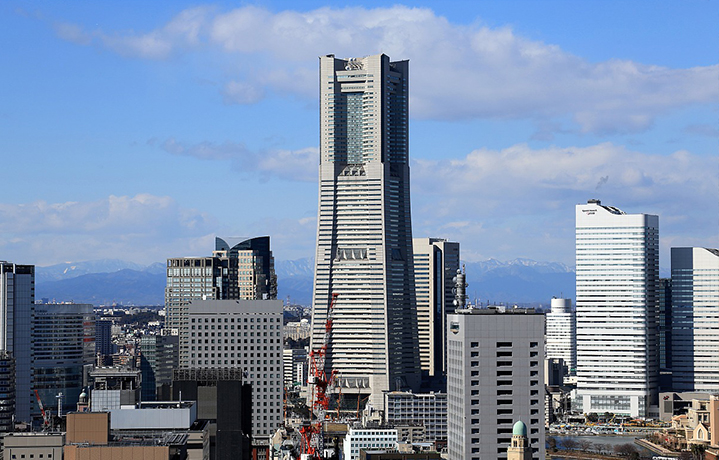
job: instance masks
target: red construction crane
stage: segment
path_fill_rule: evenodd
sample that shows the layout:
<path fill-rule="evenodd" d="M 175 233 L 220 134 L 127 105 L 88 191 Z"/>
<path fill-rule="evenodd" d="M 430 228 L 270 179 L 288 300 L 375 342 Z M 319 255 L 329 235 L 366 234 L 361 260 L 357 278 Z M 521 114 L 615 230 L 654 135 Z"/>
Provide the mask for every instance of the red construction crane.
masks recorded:
<path fill-rule="evenodd" d="M 310 364 L 309 381 L 314 387 L 310 409 L 310 422 L 301 428 L 303 459 L 319 459 L 322 455 L 324 444 L 323 425 L 329 405 L 329 400 L 327 394 L 327 389 L 332 383 L 337 371 L 332 371 L 326 364 L 326 356 L 331 342 L 333 319 L 333 310 L 338 294 L 333 292 L 327 313 L 325 327 L 325 334 L 322 346 L 318 349 L 310 352 L 309 358 Z M 316 420 L 312 423 L 312 412 L 316 413 Z"/>
<path fill-rule="evenodd" d="M 46 413 L 46 412 L 38 392 L 35 388 L 34 392 L 38 403 L 38 405 L 41 411 L 43 419 L 43 426 L 47 428 L 50 424 L 50 414 Z"/>

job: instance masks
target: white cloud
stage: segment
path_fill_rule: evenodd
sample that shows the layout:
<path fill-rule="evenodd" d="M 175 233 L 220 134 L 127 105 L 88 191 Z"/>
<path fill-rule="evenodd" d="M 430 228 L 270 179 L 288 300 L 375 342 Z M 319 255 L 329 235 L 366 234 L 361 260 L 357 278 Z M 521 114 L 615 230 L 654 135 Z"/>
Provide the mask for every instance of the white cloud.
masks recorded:
<path fill-rule="evenodd" d="M 316 181 L 318 176 L 318 162 L 319 154 L 316 146 L 297 150 L 269 149 L 254 152 L 249 150 L 241 143 L 224 142 L 220 144 L 209 142 L 203 142 L 195 144 L 183 144 L 171 138 L 159 144 L 162 149 L 174 155 L 189 156 L 204 160 L 219 160 L 230 161 L 234 169 L 243 173 L 258 175 L 263 179 L 271 177 L 276 177 L 287 180 L 300 181 Z M 156 145 L 157 141 L 153 139 L 148 142 L 152 145 Z"/>
<path fill-rule="evenodd" d="M 181 207 L 172 198 L 143 194 L 132 196 L 112 196 L 97 201 L 53 203 L 42 201 L 23 204 L 0 204 L 0 250 L 4 257 L 11 258 L 15 252 L 24 259 L 20 263 L 46 264 L 69 260 L 89 260 L 103 258 L 120 258 L 147 263 L 162 260 L 167 257 L 168 247 L 193 247 L 193 241 L 203 238 L 214 230 L 217 225 L 214 218 L 198 211 Z"/>
<path fill-rule="evenodd" d="M 692 104 L 714 103 L 719 95 L 719 66 L 674 69 L 621 60 L 591 63 L 554 45 L 528 39 L 508 27 L 490 28 L 479 23 L 469 26 L 453 24 L 428 9 L 402 6 L 368 9 L 360 7 L 322 8 L 305 12 L 287 10 L 275 13 L 261 7 L 247 6 L 224 12 L 203 6 L 183 11 L 165 25 L 146 33 L 127 32 L 110 34 L 98 31 L 89 34 L 72 25 L 64 24 L 57 28 L 60 37 L 79 43 L 87 43 L 91 34 L 104 45 L 124 55 L 153 59 L 164 59 L 181 50 L 211 46 L 229 55 L 228 62 L 242 62 L 237 75 L 225 84 L 223 94 L 227 102 L 246 104 L 258 102 L 268 91 L 289 92 L 312 98 L 317 92 L 317 56 L 328 52 L 344 58 L 384 52 L 394 59 L 411 59 L 411 104 L 413 117 L 433 119 L 509 118 L 544 120 L 570 115 L 582 131 L 595 133 L 636 132 L 648 129 L 658 115 Z"/>
<path fill-rule="evenodd" d="M 680 151 L 667 156 L 641 153 L 608 143 L 587 147 L 532 149 L 522 144 L 500 150 L 478 149 L 460 159 L 445 161 L 415 160 L 412 167 L 414 235 L 448 237 L 461 242 L 467 250 L 468 260 L 492 257 L 511 259 L 520 255 L 538 260 L 558 260 L 572 265 L 574 246 L 574 205 L 594 197 L 631 213 L 659 214 L 662 240 L 662 266 L 669 265 L 667 244 L 680 245 L 698 244 L 716 247 L 718 225 L 715 205 L 719 200 L 719 182 L 716 159 Z"/>

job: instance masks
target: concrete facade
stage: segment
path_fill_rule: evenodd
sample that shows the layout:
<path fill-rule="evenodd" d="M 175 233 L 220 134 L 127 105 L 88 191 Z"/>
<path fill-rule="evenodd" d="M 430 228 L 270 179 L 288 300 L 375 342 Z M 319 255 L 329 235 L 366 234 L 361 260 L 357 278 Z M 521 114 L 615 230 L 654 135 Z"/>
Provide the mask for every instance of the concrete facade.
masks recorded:
<path fill-rule="evenodd" d="M 253 443 L 263 443 L 269 446 L 269 440 L 282 422 L 283 381 L 282 332 L 282 300 L 211 300 L 207 301 L 193 301 L 187 307 L 189 329 L 180 335 L 181 350 L 180 367 L 192 369 L 206 368 L 210 369 L 229 368 L 243 369 L 246 374 L 244 382 L 252 384 L 253 424 Z"/>
<path fill-rule="evenodd" d="M 671 248 L 672 286 L 672 347 L 671 351 L 672 373 L 672 391 L 684 391 L 719 392 L 719 334 L 717 329 L 719 322 L 719 249 L 689 248 Z"/>
<path fill-rule="evenodd" d="M 544 393 L 543 361 L 544 357 L 544 316 L 529 309 L 504 309 L 495 307 L 483 309 L 465 309 L 448 316 L 447 435 L 449 459 L 458 460 L 506 459 L 515 420 L 527 420 L 529 446 L 532 452 L 531 459 L 545 460 Z"/>
<path fill-rule="evenodd" d="M 447 393 L 429 393 L 415 394 L 407 392 L 386 392 L 385 397 L 385 419 L 390 426 L 408 425 L 421 425 L 425 428 L 423 441 L 427 442 L 444 444 L 447 440 Z"/>
<path fill-rule="evenodd" d="M 546 355 L 547 359 L 551 359 L 558 358 L 563 360 L 568 369 L 569 375 L 576 375 L 576 316 L 571 304 L 571 299 L 551 298 L 551 311 L 546 314 Z"/>
<path fill-rule="evenodd" d="M 444 344 L 446 343 L 446 315 L 454 312 L 454 279 L 460 267 L 460 247 L 458 243 L 436 238 L 414 238 L 413 243 L 415 278 L 415 287 L 416 291 L 420 362 L 424 379 L 442 377 L 446 372 L 446 352 Z"/>

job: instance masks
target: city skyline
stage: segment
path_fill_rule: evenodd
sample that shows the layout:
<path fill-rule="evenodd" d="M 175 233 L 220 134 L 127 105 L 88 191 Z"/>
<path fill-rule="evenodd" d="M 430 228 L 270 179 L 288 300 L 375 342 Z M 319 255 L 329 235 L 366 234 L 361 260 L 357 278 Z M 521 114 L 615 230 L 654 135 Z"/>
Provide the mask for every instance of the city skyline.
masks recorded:
<path fill-rule="evenodd" d="M 342 8 L 315 2 L 298 11 L 288 2 L 266 2 L 235 8 L 230 4 L 163 3 L 144 8 L 141 16 L 132 5 L 110 5 L 8 2 L 0 6 L 0 36 L 15 46 L 5 52 L 0 131 L 0 144 L 8 186 L 0 203 L 0 252 L 5 260 L 41 266 L 66 261 L 118 258 L 140 263 L 158 262 L 170 257 L 206 254 L 216 235 L 270 234 L 279 261 L 308 257 L 313 253 L 317 214 L 318 85 L 316 75 L 317 57 L 331 52 L 344 59 L 382 53 L 412 61 L 413 81 L 410 90 L 410 128 L 414 237 L 444 237 L 462 244 L 463 260 L 528 258 L 574 265 L 573 215 L 567 209 L 590 198 L 621 204 L 624 211 L 657 214 L 662 221 L 660 266 L 668 268 L 670 246 L 716 247 L 719 191 L 716 170 L 717 61 L 709 46 L 719 29 L 700 1 L 656 6 L 648 2 L 587 2 L 578 7 L 569 2 L 527 2 L 444 5 L 431 2 L 400 7 L 370 1 L 362 7 Z M 249 197 L 238 212 L 227 212 L 232 200 L 213 198 L 220 187 L 226 197 Z"/>

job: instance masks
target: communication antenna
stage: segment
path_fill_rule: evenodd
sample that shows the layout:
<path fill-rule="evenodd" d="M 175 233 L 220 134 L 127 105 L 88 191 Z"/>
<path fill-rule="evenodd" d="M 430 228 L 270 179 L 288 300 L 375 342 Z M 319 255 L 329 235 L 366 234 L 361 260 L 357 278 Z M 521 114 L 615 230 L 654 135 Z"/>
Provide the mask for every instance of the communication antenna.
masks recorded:
<path fill-rule="evenodd" d="M 469 286 L 466 282 L 466 268 L 463 263 L 462 269 L 458 269 L 456 275 L 453 279 L 455 286 L 452 291 L 455 295 L 455 298 L 453 302 L 455 309 L 464 309 L 467 301 L 466 288 Z"/>

